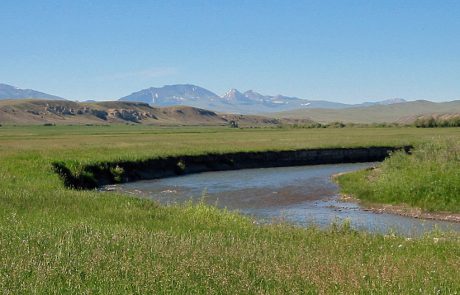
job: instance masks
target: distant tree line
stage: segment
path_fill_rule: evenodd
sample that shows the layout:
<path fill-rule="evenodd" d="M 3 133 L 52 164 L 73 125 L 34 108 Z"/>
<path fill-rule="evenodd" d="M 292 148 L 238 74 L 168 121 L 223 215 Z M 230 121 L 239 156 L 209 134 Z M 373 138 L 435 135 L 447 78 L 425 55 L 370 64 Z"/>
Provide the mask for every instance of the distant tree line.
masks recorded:
<path fill-rule="evenodd" d="M 316 122 L 305 124 L 286 124 L 279 127 L 282 128 L 357 128 L 376 127 L 380 128 L 403 127 L 432 128 L 453 127 L 460 127 L 460 116 L 446 119 L 444 118 L 440 118 L 436 119 L 432 117 L 426 118 L 418 118 L 415 122 L 411 123 L 396 123 L 398 122 L 390 123 L 345 123 L 341 122 L 321 123 Z"/>
<path fill-rule="evenodd" d="M 426 118 L 418 118 L 414 123 L 414 125 L 418 128 L 426 128 L 447 127 L 460 127 L 460 115 L 459 117 L 455 117 L 446 119 L 436 119 L 432 117 Z"/>
<path fill-rule="evenodd" d="M 302 124 L 286 124 L 279 127 L 294 128 L 354 128 L 377 127 L 407 127 L 410 125 L 395 123 L 372 123 L 368 124 L 364 123 L 348 123 L 338 122 L 324 123 L 312 122 L 314 123 Z"/>

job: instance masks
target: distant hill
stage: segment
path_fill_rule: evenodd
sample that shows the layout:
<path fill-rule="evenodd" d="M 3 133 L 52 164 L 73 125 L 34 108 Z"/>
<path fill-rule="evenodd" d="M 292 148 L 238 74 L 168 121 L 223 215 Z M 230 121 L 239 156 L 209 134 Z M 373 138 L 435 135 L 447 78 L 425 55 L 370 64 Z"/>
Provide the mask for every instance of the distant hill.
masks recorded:
<path fill-rule="evenodd" d="M 280 112 L 274 115 L 280 117 L 301 119 L 302 118 L 308 118 L 318 122 L 326 123 L 331 122 L 338 121 L 346 123 L 350 122 L 357 123 L 370 123 L 397 122 L 408 121 L 407 117 L 413 117 L 415 119 L 418 115 L 434 113 L 439 113 L 460 112 L 460 100 L 448 102 L 438 103 L 421 100 L 418 101 L 388 104 L 374 105 L 366 107 L 357 107 L 342 109 L 306 109 L 284 112 Z"/>
<path fill-rule="evenodd" d="M 359 104 L 353 105 L 353 107 L 365 107 L 377 105 L 388 105 L 402 103 L 408 102 L 404 99 L 400 98 L 394 98 L 392 99 L 388 99 L 380 101 L 374 102 L 366 102 Z"/>
<path fill-rule="evenodd" d="M 456 112 L 452 112 L 438 113 L 428 113 L 411 116 L 408 116 L 400 118 L 397 122 L 399 123 L 406 124 L 414 124 L 418 122 L 428 121 L 429 120 L 433 120 L 439 122 L 451 121 L 455 120 L 460 122 L 460 111 Z"/>
<path fill-rule="evenodd" d="M 158 88 L 153 87 L 135 92 L 118 100 L 123 101 L 129 101 L 144 102 L 156 106 L 161 106 L 184 105 L 208 109 L 220 112 L 227 112 L 244 114 L 267 113 L 304 108 L 332 108 L 336 109 L 350 107 L 350 105 L 340 103 L 318 100 L 309 100 L 279 95 L 264 95 L 251 90 L 245 92 L 241 92 L 236 89 L 231 89 L 222 96 L 216 94 L 199 86 L 187 84 L 180 84 L 176 85 L 168 85 Z"/>
<path fill-rule="evenodd" d="M 36 99 L 59 100 L 63 100 L 63 98 L 34 90 L 30 89 L 20 89 L 16 87 L 9 85 L 0 83 L 0 100 L 11 99 Z"/>
<path fill-rule="evenodd" d="M 303 124 L 313 122 L 307 119 L 277 119 L 269 117 L 250 115 L 218 114 L 212 111 L 187 106 L 153 107 L 145 103 L 116 101 L 89 103 L 79 103 L 70 101 L 48 100 L 30 100 L 0 100 L 0 124 L 44 124 L 48 123 L 59 124 L 126 124 L 171 125 L 228 125 L 231 121 L 235 121 L 241 126 L 273 126 L 283 124 Z"/>

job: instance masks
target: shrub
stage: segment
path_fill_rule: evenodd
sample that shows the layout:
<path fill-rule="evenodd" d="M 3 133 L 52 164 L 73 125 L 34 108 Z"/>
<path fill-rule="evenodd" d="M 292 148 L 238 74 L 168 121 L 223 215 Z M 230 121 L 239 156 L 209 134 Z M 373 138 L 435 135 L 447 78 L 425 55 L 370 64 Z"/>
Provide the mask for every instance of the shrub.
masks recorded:
<path fill-rule="evenodd" d="M 125 172 L 123 168 L 117 165 L 115 167 L 111 167 L 110 170 L 111 173 L 115 182 L 122 182 L 122 178 Z"/>

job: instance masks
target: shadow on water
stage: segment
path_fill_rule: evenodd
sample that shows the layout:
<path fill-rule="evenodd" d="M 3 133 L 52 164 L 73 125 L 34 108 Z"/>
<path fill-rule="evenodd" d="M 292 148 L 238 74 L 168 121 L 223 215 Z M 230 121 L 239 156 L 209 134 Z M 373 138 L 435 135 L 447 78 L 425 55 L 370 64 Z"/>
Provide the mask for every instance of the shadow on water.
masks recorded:
<path fill-rule="evenodd" d="M 323 227 L 329 226 L 334 222 L 341 222 L 348 220 L 352 228 L 374 232 L 384 233 L 393 232 L 409 236 L 416 236 L 434 229 L 460 231 L 460 223 L 430 220 L 424 220 L 384 213 L 376 213 L 365 210 L 358 204 L 340 201 L 338 197 L 338 187 L 331 179 L 331 175 L 344 172 L 362 169 L 376 165 L 376 163 L 358 163 L 354 164 L 342 164 L 254 169 L 216 172 L 208 172 L 155 180 L 141 181 L 106 187 L 104 189 L 113 189 L 159 201 L 164 204 L 182 203 L 190 200 L 197 202 L 204 200 L 206 203 L 231 210 L 237 210 L 242 213 L 252 216 L 262 222 L 271 222 L 282 220 L 298 225 L 307 226 L 313 224 Z"/>

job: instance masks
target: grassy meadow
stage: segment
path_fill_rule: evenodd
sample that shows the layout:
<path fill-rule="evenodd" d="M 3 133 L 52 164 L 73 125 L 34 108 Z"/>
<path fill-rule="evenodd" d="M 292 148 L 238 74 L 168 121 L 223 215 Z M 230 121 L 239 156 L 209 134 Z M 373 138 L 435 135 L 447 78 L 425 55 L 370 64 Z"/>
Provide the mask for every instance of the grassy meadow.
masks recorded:
<path fill-rule="evenodd" d="M 0 292 L 6 294 L 48 293 L 229 294 L 303 294 L 358 293 L 453 294 L 460 292 L 460 238 L 459 234 L 434 232 L 423 237 L 412 239 L 391 235 L 381 235 L 352 231 L 347 224 L 333 225 L 327 230 L 294 227 L 287 224 L 258 225 L 246 217 L 207 206 L 189 204 L 165 207 L 151 201 L 110 193 L 70 190 L 64 187 L 58 176 L 51 170 L 51 161 L 65 161 L 75 166 L 100 161 L 149 158 L 170 155 L 201 154 L 213 152 L 279 150 L 324 147 L 345 147 L 412 144 L 417 146 L 442 140 L 459 142 L 460 128 L 433 129 L 399 128 L 283 129 L 238 129 L 224 128 L 124 126 L 1 126 L 0 132 Z M 397 170 L 396 163 L 384 163 Z"/>
<path fill-rule="evenodd" d="M 411 155 L 396 151 L 390 158 L 386 159 L 378 169 L 363 171 L 359 171 L 343 175 L 338 178 L 344 193 L 350 193 L 362 200 L 375 203 L 388 203 L 398 205 L 402 204 L 420 208 L 427 211 L 440 211 L 460 213 L 460 141 L 452 139 L 448 140 L 440 139 L 431 141 L 418 145 Z"/>

